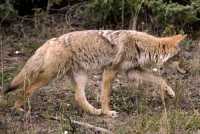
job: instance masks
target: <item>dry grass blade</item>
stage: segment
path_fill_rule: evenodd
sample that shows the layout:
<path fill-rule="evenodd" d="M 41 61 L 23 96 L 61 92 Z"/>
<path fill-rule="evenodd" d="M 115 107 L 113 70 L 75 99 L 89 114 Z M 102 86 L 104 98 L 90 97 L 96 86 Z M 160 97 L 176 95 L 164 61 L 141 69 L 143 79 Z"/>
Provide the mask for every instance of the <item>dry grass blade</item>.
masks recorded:
<path fill-rule="evenodd" d="M 4 67 L 3 60 L 3 42 L 1 39 L 1 82 L 0 93 L 0 97 L 1 99 L 1 94 L 3 90 L 4 82 L 4 78 L 3 80 L 4 76 L 4 69 L 3 65 Z"/>

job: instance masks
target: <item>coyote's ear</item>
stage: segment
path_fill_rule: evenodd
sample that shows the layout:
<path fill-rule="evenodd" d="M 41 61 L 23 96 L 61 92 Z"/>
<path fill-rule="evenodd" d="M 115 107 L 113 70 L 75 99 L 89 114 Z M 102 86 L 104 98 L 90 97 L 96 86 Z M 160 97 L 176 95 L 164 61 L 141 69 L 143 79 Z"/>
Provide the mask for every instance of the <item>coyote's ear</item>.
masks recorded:
<path fill-rule="evenodd" d="M 187 37 L 187 35 L 183 35 L 179 34 L 178 35 L 172 36 L 172 38 L 174 45 L 177 45 L 183 40 Z"/>

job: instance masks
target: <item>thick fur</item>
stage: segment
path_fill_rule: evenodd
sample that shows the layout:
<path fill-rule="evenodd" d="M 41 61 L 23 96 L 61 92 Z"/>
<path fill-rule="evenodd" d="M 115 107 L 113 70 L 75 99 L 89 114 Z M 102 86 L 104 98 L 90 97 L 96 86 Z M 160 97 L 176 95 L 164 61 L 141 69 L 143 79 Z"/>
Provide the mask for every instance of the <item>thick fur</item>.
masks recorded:
<path fill-rule="evenodd" d="M 57 76 L 71 74 L 76 87 L 75 98 L 80 106 L 85 110 L 93 114 L 105 114 L 111 116 L 115 116 L 116 112 L 110 110 L 109 104 L 111 89 L 110 91 L 112 81 L 118 72 L 126 72 L 129 79 L 131 80 L 136 77 L 145 81 L 153 82 L 164 86 L 168 94 L 173 97 L 175 95 L 173 91 L 161 77 L 157 77 L 137 69 L 149 64 L 155 64 L 160 66 L 179 51 L 178 43 L 186 37 L 182 35 L 177 35 L 169 37 L 163 37 L 161 38 L 150 35 L 146 33 L 129 30 L 119 30 L 115 31 L 111 30 L 90 30 L 86 31 L 78 31 L 69 33 L 56 38 L 51 39 L 41 46 L 27 62 L 21 71 L 13 80 L 8 88 L 4 90 L 4 93 L 15 90 L 20 87 L 24 87 L 25 95 L 28 97 L 36 90 L 45 85 L 51 80 Z M 85 87 L 87 83 L 87 73 L 92 72 L 98 72 L 103 72 L 103 81 L 101 97 L 101 103 L 102 107 L 101 109 L 97 109 L 90 105 L 85 96 Z M 18 108 L 23 105 L 23 101 L 18 100 L 15 105 Z M 149 75 L 151 80 L 147 80 Z"/>

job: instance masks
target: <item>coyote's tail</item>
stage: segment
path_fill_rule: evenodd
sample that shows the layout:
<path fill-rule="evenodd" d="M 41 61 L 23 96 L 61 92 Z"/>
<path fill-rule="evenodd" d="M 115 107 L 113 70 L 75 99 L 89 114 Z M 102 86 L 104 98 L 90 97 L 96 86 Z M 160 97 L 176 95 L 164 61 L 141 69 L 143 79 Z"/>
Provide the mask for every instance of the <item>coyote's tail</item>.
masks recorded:
<path fill-rule="evenodd" d="M 39 73 L 37 72 L 40 71 L 43 63 L 44 56 L 41 56 L 40 54 L 40 58 L 37 59 L 35 58 L 39 56 L 37 55 L 38 54 L 34 55 L 30 58 L 22 69 L 14 78 L 9 84 L 5 84 L 5 86 L 3 88 L 2 93 L 5 94 L 9 92 L 13 91 L 20 87 L 25 86 L 26 83 L 27 85 L 29 81 L 33 81 L 37 78 Z"/>
<path fill-rule="evenodd" d="M 24 66 L 21 71 L 16 75 L 18 76 L 15 76 L 13 80 L 8 84 L 7 83 L 3 89 L 3 94 L 7 94 L 9 92 L 14 91 L 18 88 L 23 86 L 24 85 L 28 83 L 28 78 L 29 80 L 31 76 L 28 74 L 34 74 L 35 71 L 34 70 L 30 68 L 29 70 L 26 66 L 25 64 L 25 68 Z"/>
<path fill-rule="evenodd" d="M 19 86 L 21 84 L 5 84 L 5 85 L 2 90 L 3 95 L 4 94 L 7 94 L 8 92 L 16 90 Z"/>

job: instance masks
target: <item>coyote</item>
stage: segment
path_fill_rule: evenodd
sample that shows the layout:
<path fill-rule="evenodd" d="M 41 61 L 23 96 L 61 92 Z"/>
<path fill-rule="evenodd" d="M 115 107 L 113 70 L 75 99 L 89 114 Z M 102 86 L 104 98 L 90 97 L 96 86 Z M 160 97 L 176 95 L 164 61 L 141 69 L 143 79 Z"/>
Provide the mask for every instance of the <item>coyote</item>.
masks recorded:
<path fill-rule="evenodd" d="M 75 99 L 81 108 L 90 113 L 97 115 L 104 114 L 113 117 L 117 117 L 117 112 L 111 110 L 110 106 L 111 85 L 112 81 L 118 73 L 123 72 L 127 75 L 128 79 L 132 80 L 136 78 L 154 83 L 162 86 L 164 90 L 169 96 L 174 97 L 175 94 L 171 87 L 167 84 L 165 80 L 158 76 L 155 76 L 142 70 L 141 68 L 148 64 L 152 64 L 162 66 L 168 59 L 177 54 L 180 49 L 178 44 L 187 36 L 183 35 L 176 35 L 168 37 L 156 37 L 143 32 L 140 32 L 132 30 L 88 30 L 84 31 L 76 31 L 65 34 L 57 38 L 53 38 L 44 43 L 26 63 L 25 65 L 16 77 L 15 77 L 7 88 L 3 89 L 3 93 L 5 94 L 18 88 L 24 87 L 23 93 L 26 97 L 30 97 L 34 91 L 45 85 L 58 75 L 67 75 L 71 77 L 73 82 L 75 85 Z M 85 93 L 85 89 L 88 79 L 88 73 L 98 71 L 102 73 L 101 105 L 101 110 L 92 106 L 87 100 Z M 19 109 L 24 105 L 24 99 L 18 99 L 15 103 L 15 107 Z"/>

